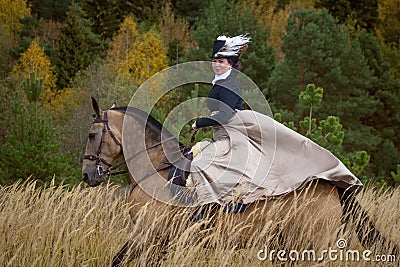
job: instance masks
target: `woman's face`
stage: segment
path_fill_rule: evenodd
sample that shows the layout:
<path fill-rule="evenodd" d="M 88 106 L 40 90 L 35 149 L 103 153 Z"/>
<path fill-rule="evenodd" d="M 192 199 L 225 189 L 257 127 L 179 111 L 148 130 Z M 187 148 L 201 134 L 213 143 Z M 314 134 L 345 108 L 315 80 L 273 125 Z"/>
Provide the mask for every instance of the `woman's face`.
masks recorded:
<path fill-rule="evenodd" d="M 215 73 L 215 74 L 219 75 L 223 74 L 227 71 L 232 67 L 226 58 L 214 58 L 216 59 L 212 59 L 212 64 L 213 70 Z"/>

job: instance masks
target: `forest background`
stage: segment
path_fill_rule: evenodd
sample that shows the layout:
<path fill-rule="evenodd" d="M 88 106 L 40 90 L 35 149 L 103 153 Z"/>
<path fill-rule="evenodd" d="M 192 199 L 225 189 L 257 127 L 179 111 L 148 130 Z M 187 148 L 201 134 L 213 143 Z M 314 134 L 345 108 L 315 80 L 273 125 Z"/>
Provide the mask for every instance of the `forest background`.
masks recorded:
<path fill-rule="evenodd" d="M 333 1 L 329 0 L 211 0 L 205 1 L 133 0 L 0 0 L 0 123 L 0 184 L 11 184 L 19 180 L 35 179 L 43 183 L 54 180 L 58 183 L 74 184 L 80 182 L 80 168 L 91 120 L 90 96 L 96 97 L 105 108 L 115 102 L 119 106 L 126 106 L 137 88 L 148 78 L 159 71 L 173 65 L 189 61 L 209 60 L 213 42 L 217 36 L 248 33 L 252 40 L 249 50 L 241 57 L 244 72 L 262 89 L 277 120 L 312 139 L 333 152 L 364 182 L 386 187 L 400 184 L 400 23 L 400 0 Z M 152 113 L 161 123 L 172 107 L 193 96 L 206 96 L 211 86 L 189 85 L 175 90 L 161 99 Z"/>

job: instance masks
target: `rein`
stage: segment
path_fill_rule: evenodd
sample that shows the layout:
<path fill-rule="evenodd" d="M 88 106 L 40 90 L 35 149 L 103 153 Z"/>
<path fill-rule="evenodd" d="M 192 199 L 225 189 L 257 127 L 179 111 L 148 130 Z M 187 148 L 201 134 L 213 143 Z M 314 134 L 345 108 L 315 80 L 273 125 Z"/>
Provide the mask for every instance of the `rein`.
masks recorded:
<path fill-rule="evenodd" d="M 96 168 L 98 175 L 108 175 L 108 176 L 126 173 L 128 172 L 128 170 L 124 170 L 116 172 L 111 172 L 117 169 L 126 164 L 126 163 L 142 153 L 143 153 L 164 143 L 177 138 L 193 130 L 190 129 L 170 137 L 154 144 L 135 153 L 131 156 L 123 161 L 115 165 L 113 165 L 103 158 L 101 156 L 101 152 L 102 146 L 104 142 L 105 134 L 108 132 L 114 141 L 116 145 L 120 147 L 122 152 L 122 145 L 111 130 L 108 123 L 108 110 L 103 111 L 104 119 L 94 119 L 92 123 L 103 123 L 104 127 L 103 126 L 102 134 L 99 146 L 97 150 L 96 155 L 83 155 L 83 159 L 94 161 L 96 161 Z M 171 164 L 165 164 L 161 166 L 153 171 L 152 174 L 167 168 L 171 166 Z M 194 134 L 192 134 L 191 140 L 193 143 Z M 100 162 L 108 166 L 106 169 Z M 146 177 L 151 174 L 149 173 Z"/>

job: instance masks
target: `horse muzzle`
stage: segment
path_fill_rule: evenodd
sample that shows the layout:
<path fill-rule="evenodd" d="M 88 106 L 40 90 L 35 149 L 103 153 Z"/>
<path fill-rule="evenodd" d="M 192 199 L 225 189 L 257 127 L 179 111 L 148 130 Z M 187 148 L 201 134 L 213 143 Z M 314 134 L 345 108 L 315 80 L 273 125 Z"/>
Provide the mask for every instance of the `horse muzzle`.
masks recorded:
<path fill-rule="evenodd" d="M 100 185 L 101 183 L 105 181 L 106 168 L 104 166 L 100 165 L 96 165 L 95 168 L 90 168 L 93 169 L 89 172 L 83 171 L 82 176 L 82 180 L 90 186 L 93 187 Z"/>

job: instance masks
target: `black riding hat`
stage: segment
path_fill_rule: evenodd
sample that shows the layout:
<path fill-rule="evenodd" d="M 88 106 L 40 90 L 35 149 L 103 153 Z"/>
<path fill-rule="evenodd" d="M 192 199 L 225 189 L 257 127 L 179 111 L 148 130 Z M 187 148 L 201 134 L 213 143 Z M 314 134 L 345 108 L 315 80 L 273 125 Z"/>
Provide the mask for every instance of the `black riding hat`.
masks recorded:
<path fill-rule="evenodd" d="M 241 35 L 233 37 L 219 36 L 214 42 L 213 47 L 212 54 L 211 58 L 226 58 L 231 61 L 235 64 L 237 63 L 240 55 L 247 49 L 247 45 L 250 41 L 250 38 L 245 35 Z"/>

